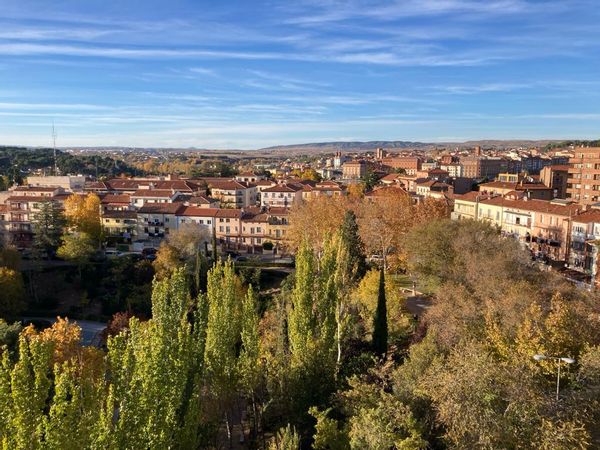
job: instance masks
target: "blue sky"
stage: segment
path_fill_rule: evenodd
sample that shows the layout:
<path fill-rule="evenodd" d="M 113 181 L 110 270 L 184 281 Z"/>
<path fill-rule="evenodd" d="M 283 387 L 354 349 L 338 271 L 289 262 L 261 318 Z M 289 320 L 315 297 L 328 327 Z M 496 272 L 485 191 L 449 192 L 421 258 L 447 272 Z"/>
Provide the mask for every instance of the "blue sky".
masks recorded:
<path fill-rule="evenodd" d="M 477 139 L 600 138 L 600 8 L 597 0 L 411 0 L 185 1 L 63 1 L 1 0 L 0 5 L 0 144 L 50 145 L 52 121 L 56 124 L 59 146 L 140 146 L 157 147 L 256 148 L 272 145 L 335 140 L 389 140 L 454 141 Z"/>

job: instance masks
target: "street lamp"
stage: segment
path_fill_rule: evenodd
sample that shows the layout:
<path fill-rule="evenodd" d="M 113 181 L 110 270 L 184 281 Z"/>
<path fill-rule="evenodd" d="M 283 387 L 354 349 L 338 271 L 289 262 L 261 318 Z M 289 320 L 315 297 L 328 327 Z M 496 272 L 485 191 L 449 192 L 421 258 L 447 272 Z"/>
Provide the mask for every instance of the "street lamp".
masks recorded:
<path fill-rule="evenodd" d="M 567 364 L 571 364 L 575 363 L 575 359 L 567 357 L 563 357 L 551 356 L 540 354 L 533 355 L 533 359 L 539 362 L 549 359 L 553 359 L 557 361 L 557 371 L 556 394 L 556 400 L 559 400 L 560 379 L 561 369 L 561 361 Z"/>

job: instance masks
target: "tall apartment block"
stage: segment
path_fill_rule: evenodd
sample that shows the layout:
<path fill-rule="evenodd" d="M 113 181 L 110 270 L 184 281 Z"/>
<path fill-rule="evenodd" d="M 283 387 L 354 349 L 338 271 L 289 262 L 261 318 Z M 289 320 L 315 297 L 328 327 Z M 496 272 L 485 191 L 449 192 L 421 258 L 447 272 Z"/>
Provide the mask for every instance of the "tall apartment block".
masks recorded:
<path fill-rule="evenodd" d="M 587 205 L 600 202 L 600 147 L 592 148 L 576 148 L 574 151 L 574 157 L 569 160 L 569 164 L 567 184 L 567 197 L 572 199 L 578 203 Z"/>

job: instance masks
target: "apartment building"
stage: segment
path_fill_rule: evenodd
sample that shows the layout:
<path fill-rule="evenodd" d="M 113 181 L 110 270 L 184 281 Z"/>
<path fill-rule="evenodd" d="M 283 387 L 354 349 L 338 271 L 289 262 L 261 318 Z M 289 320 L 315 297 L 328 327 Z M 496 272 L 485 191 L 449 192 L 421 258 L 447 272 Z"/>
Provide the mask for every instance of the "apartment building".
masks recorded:
<path fill-rule="evenodd" d="M 462 176 L 469 178 L 482 178 L 486 177 L 492 179 L 496 178 L 498 174 L 507 171 L 508 163 L 506 160 L 496 157 L 472 156 L 461 158 L 460 162 L 462 167 Z"/>
<path fill-rule="evenodd" d="M 101 201 L 101 208 L 102 212 L 112 211 L 129 210 L 134 209 L 134 205 L 131 203 L 131 199 L 130 195 L 126 194 L 98 194 Z"/>
<path fill-rule="evenodd" d="M 178 202 L 176 203 L 148 203 L 144 205 L 137 210 L 137 235 L 139 240 L 149 240 L 153 242 L 155 246 L 159 245 L 161 240 L 167 236 L 171 232 L 177 228 L 177 214 L 186 206 Z"/>
<path fill-rule="evenodd" d="M 235 180 L 238 181 L 248 183 L 255 183 L 259 181 L 267 179 L 266 178 L 266 176 L 262 175 L 258 175 L 253 172 L 243 172 L 235 176 Z"/>
<path fill-rule="evenodd" d="M 98 181 L 86 184 L 85 189 L 87 191 L 99 193 L 114 193 L 133 194 L 137 191 L 143 189 L 176 191 L 185 194 L 206 194 L 206 183 L 203 179 L 193 180 L 170 179 L 166 180 L 154 178 L 116 178 L 103 181 Z"/>
<path fill-rule="evenodd" d="M 567 189 L 569 165 L 549 165 L 540 170 L 540 181 L 545 185 L 552 189 L 553 191 L 554 198 L 558 198 L 565 199 L 567 195 Z"/>
<path fill-rule="evenodd" d="M 207 208 L 195 206 L 186 206 L 176 213 L 177 226 L 178 230 L 181 226 L 196 225 L 204 229 L 208 233 L 212 235 L 213 228 L 215 225 L 218 208 Z"/>
<path fill-rule="evenodd" d="M 552 188 L 540 183 L 529 183 L 522 180 L 518 182 L 511 182 L 497 181 L 480 184 L 478 189 L 482 192 L 487 192 L 500 195 L 506 195 L 514 191 L 521 193 L 529 199 L 546 200 L 552 200 L 554 197 L 554 191 Z"/>
<path fill-rule="evenodd" d="M 128 241 L 134 239 L 137 235 L 138 223 L 137 212 L 132 210 L 110 210 L 102 212 L 101 221 L 104 232 L 106 236 L 123 238 Z"/>
<path fill-rule="evenodd" d="M 262 190 L 261 197 L 261 206 L 266 207 L 290 207 L 295 204 L 298 204 L 302 199 L 303 185 L 288 183 L 282 183 Z"/>
<path fill-rule="evenodd" d="M 147 204 L 158 203 L 173 203 L 180 197 L 181 193 L 177 191 L 165 189 L 139 189 L 130 195 L 130 201 L 137 209 Z"/>
<path fill-rule="evenodd" d="M 243 208 L 256 205 L 257 190 L 256 186 L 250 183 L 242 181 L 220 179 L 220 180 L 213 179 L 208 182 L 208 184 L 212 197 L 220 201 L 221 206 L 224 208 Z"/>
<path fill-rule="evenodd" d="M 8 243 L 20 249 L 29 248 L 33 242 L 33 227 L 32 222 L 36 213 L 39 212 L 42 202 L 48 201 L 59 202 L 61 205 L 68 194 L 64 194 L 63 188 L 57 187 L 42 187 L 20 186 L 10 191 L 5 203 L 6 207 L 5 212 L 5 222 L 4 227 Z"/>
<path fill-rule="evenodd" d="M 289 221 L 289 208 L 283 207 L 271 207 L 269 210 L 268 235 L 268 240 L 274 243 L 274 253 L 279 253 L 282 246 L 283 248 Z"/>
<path fill-rule="evenodd" d="M 568 176 L 567 183 L 567 197 L 581 204 L 589 205 L 600 202 L 600 146 L 593 148 L 576 148 L 574 151 L 574 157 L 569 160 Z"/>
<path fill-rule="evenodd" d="M 414 175 L 421 170 L 422 164 L 422 160 L 417 157 L 400 157 L 396 156 L 394 157 L 390 157 L 382 158 L 381 163 L 385 166 L 392 169 L 403 169 L 407 175 Z"/>
<path fill-rule="evenodd" d="M 268 238 L 269 218 L 269 214 L 265 209 L 259 208 L 251 208 L 243 212 L 241 220 L 241 244 L 251 253 L 262 252 L 262 246 Z"/>
<path fill-rule="evenodd" d="M 579 214 L 573 218 L 571 238 L 571 249 L 569 263 L 572 268 L 579 270 L 591 276 L 592 283 L 598 282 L 598 247 L 596 244 L 600 239 L 600 209 L 593 208 Z"/>
<path fill-rule="evenodd" d="M 366 175 L 367 171 L 367 163 L 364 161 L 347 161 L 342 166 L 342 170 L 343 178 L 348 180 L 355 179 L 359 179 Z"/>
<path fill-rule="evenodd" d="M 305 200 L 321 196 L 336 197 L 340 197 L 345 194 L 345 190 L 342 185 L 333 181 L 325 181 L 314 184 L 304 184 L 302 191 L 302 199 Z"/>
<path fill-rule="evenodd" d="M 216 236 L 223 247 L 239 249 L 241 242 L 241 219 L 244 212 L 240 209 L 221 209 L 216 212 L 215 218 Z"/>
<path fill-rule="evenodd" d="M 540 200 L 530 200 L 521 193 L 513 192 L 504 196 L 474 192 L 454 197 L 454 210 L 452 214 L 452 219 L 470 219 L 487 221 L 498 227 L 505 235 L 517 238 L 537 255 L 542 256 L 554 261 L 564 261 L 569 259 L 571 226 L 575 217 L 584 210 L 582 206 L 559 200 L 548 201 Z"/>
<path fill-rule="evenodd" d="M 448 184 L 440 181 L 432 180 L 427 180 L 422 182 L 416 183 L 416 194 L 424 198 L 433 198 L 442 199 L 446 197 L 451 190 L 451 186 Z"/>
<path fill-rule="evenodd" d="M 463 173 L 461 164 L 452 162 L 448 163 L 444 163 L 440 164 L 439 168 L 442 170 L 446 171 L 448 173 L 449 177 L 454 178 L 462 177 Z"/>
<path fill-rule="evenodd" d="M 82 175 L 77 175 L 75 176 L 28 176 L 26 180 L 26 185 L 33 187 L 49 187 L 60 188 L 67 192 L 80 192 L 84 190 L 85 186 L 85 177 Z"/>

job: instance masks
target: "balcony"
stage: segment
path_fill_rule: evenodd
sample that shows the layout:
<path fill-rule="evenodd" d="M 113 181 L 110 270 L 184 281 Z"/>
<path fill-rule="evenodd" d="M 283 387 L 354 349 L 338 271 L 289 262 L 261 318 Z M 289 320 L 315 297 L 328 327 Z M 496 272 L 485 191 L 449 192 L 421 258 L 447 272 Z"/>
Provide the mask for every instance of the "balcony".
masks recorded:
<path fill-rule="evenodd" d="M 12 216 L 12 214 L 8 221 L 9 222 L 25 223 L 29 223 L 31 221 L 27 218 L 22 216 Z"/>

